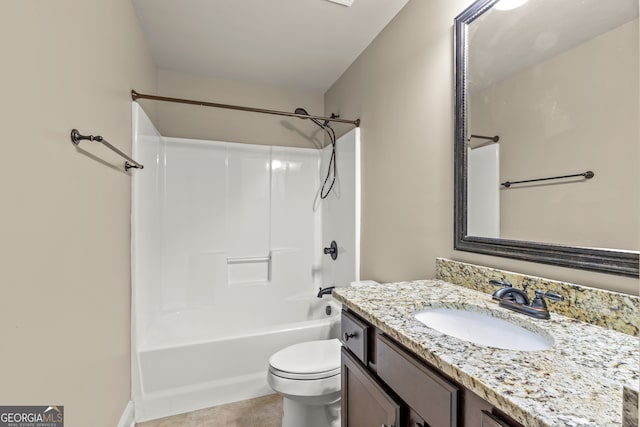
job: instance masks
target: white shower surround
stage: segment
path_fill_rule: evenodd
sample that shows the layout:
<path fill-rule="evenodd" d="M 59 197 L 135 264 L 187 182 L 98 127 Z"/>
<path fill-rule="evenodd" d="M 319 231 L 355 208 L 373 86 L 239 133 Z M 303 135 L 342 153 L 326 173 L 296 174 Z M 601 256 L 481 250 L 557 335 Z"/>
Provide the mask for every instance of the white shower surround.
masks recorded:
<path fill-rule="evenodd" d="M 318 299 L 314 296 L 320 286 L 344 286 L 359 278 L 359 228 L 360 210 L 359 129 L 355 129 L 337 141 L 338 179 L 331 196 L 319 202 L 318 192 L 326 171 L 330 149 L 319 150 L 162 137 L 137 103 L 133 103 L 134 144 L 132 156 L 145 165 L 144 170 L 133 172 L 132 230 L 132 392 L 137 422 L 272 393 L 266 382 L 268 356 L 287 345 L 307 340 L 337 337 L 339 330 L 339 305 L 330 298 Z M 339 257 L 335 262 L 321 252 L 333 240 L 338 241 Z M 331 315 L 324 314 L 328 303 L 333 306 Z"/>

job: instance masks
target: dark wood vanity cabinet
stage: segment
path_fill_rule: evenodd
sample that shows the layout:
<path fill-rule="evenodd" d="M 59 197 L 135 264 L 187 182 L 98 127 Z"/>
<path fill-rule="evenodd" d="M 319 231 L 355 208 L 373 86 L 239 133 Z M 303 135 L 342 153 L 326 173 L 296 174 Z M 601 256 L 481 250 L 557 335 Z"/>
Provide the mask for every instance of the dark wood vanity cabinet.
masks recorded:
<path fill-rule="evenodd" d="M 346 308 L 342 314 L 342 427 L 523 427 L 466 388 L 458 384 L 433 367 L 420 360 L 408 350 Z"/>
<path fill-rule="evenodd" d="M 381 426 L 392 427 L 398 427 L 402 425 L 401 411 L 402 403 L 388 393 L 384 386 L 373 376 L 366 369 L 348 350 L 343 347 L 342 352 L 342 370 L 341 374 L 342 380 L 342 427 L 357 427 Z"/>

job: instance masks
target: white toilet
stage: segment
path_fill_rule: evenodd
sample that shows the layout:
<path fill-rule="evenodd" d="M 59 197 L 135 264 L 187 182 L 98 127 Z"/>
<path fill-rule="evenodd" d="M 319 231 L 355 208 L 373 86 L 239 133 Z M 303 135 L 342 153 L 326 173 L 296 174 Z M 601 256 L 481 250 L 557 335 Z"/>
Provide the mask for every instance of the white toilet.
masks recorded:
<path fill-rule="evenodd" d="M 340 407 L 341 377 L 340 352 L 341 344 L 338 339 L 330 339 L 300 343 L 285 348 L 272 355 L 269 360 L 269 371 L 267 375 L 267 380 L 272 389 L 283 396 L 283 427 L 340 427 Z"/>

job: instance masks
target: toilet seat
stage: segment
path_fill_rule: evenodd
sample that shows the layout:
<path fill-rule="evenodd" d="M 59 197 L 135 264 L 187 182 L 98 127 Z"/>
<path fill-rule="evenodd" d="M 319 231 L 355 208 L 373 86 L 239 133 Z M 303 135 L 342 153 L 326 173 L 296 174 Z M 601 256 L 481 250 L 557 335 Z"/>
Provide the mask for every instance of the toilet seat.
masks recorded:
<path fill-rule="evenodd" d="M 328 371 L 313 373 L 295 373 L 279 370 L 271 366 L 270 365 L 269 371 L 274 375 L 282 378 L 296 380 L 308 380 L 323 379 L 338 375 L 341 373 L 341 368 L 339 367 L 332 370 Z"/>
<path fill-rule="evenodd" d="M 340 350 L 341 344 L 338 339 L 311 341 L 295 344 L 279 351 L 272 355 L 269 360 L 269 370 L 272 374 L 282 378 L 304 380 L 308 380 L 328 378 L 340 374 Z"/>

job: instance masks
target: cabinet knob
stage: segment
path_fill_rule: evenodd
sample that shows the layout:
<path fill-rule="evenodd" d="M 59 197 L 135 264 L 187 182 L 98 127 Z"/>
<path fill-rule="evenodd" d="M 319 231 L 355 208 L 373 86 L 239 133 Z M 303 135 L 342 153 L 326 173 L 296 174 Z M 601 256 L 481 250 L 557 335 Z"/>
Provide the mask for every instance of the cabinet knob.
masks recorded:
<path fill-rule="evenodd" d="M 344 335 L 344 340 L 347 341 L 351 338 L 357 337 L 355 336 L 358 334 L 354 333 L 351 333 L 345 332 Z"/>

